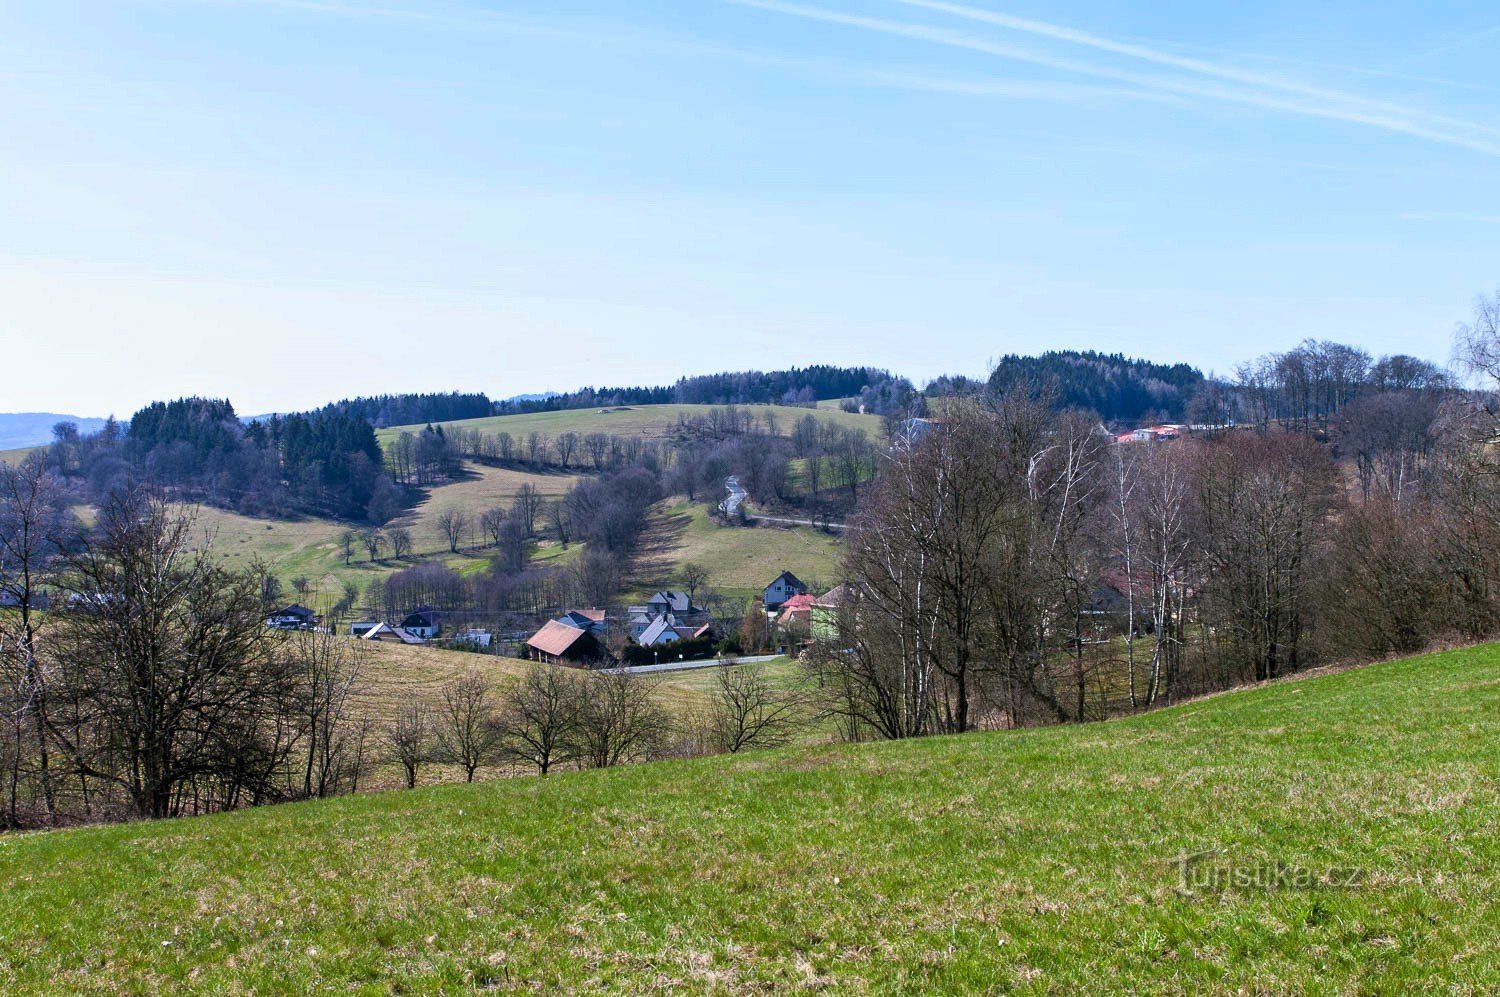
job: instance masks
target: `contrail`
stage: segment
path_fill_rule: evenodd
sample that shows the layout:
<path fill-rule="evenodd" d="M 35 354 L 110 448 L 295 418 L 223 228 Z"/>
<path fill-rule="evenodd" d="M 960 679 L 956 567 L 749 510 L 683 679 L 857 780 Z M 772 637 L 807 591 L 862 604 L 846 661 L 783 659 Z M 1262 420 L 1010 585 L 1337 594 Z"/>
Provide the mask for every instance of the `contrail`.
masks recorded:
<path fill-rule="evenodd" d="M 1303 116 L 1359 124 L 1500 157 L 1500 144 L 1432 127 L 1404 116 L 1413 113 L 1402 108 L 1395 111 L 1309 103 L 1294 96 L 1217 86 L 1203 81 L 1138 73 L 1074 59 L 1040 53 L 950 29 L 846 13 L 779 0 L 727 0 L 738 5 L 973 51 L 1063 71 L 1109 79 L 1139 87 L 1155 88 L 1190 97 L 1203 98 Z"/>

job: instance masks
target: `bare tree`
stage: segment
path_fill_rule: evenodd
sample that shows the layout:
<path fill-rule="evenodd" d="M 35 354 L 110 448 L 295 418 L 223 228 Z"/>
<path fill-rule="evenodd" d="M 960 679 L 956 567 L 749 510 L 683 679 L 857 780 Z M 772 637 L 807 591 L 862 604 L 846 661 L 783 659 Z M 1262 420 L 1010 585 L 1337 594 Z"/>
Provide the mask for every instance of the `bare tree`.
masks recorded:
<path fill-rule="evenodd" d="M 536 531 L 536 522 L 541 512 L 544 500 L 537 488 L 532 483 L 525 483 L 518 488 L 512 507 L 512 512 L 523 526 L 527 537 L 535 536 Z"/>
<path fill-rule="evenodd" d="M 406 788 L 415 788 L 419 768 L 430 756 L 431 724 L 425 704 L 411 703 L 401 707 L 387 736 L 396 760 L 402 766 Z"/>
<path fill-rule="evenodd" d="M 480 521 L 480 526 L 482 530 L 489 539 L 492 546 L 499 546 L 501 540 L 508 514 L 506 510 L 500 507 L 490 507 L 481 514 Z"/>
<path fill-rule="evenodd" d="M 115 496 L 101 508 L 93 542 L 68 559 L 66 577 L 73 608 L 60 615 L 57 643 L 60 683 L 84 710 L 67 723 L 55 719 L 48 727 L 75 774 L 120 787 L 140 817 L 162 817 L 184 812 L 227 808 L 276 798 L 278 774 L 284 771 L 296 735 L 297 677 L 264 625 L 260 580 L 252 572 L 231 572 L 205 548 L 193 546 L 193 521 L 156 499 L 133 493 Z"/>
<path fill-rule="evenodd" d="M 341 555 L 346 566 L 351 562 L 357 540 L 357 534 L 352 530 L 346 529 L 340 533 L 338 542 Z"/>
<path fill-rule="evenodd" d="M 795 697 L 776 690 L 769 681 L 762 665 L 744 665 L 727 662 L 718 668 L 709 713 L 709 723 L 713 742 L 720 750 L 733 753 L 749 748 L 779 746 L 791 740 L 802 726 L 801 705 Z"/>
<path fill-rule="evenodd" d="M 387 531 L 387 535 L 391 549 L 392 557 L 398 560 L 406 558 L 412 551 L 412 537 L 410 531 L 403 527 L 396 527 Z"/>
<path fill-rule="evenodd" d="M 567 431 L 558 435 L 555 442 L 555 448 L 558 455 L 561 468 L 565 470 L 569 467 L 572 458 L 578 447 L 579 441 L 579 436 L 576 432 Z"/>
<path fill-rule="evenodd" d="M 688 561 L 680 565 L 679 574 L 682 580 L 683 589 L 689 597 L 689 601 L 696 605 L 695 597 L 698 591 L 708 581 L 709 571 L 705 566 L 698 562 Z"/>
<path fill-rule="evenodd" d="M 575 733 L 578 757 L 589 767 L 603 768 L 648 755 L 663 744 L 671 724 L 670 717 L 659 703 L 654 682 L 623 672 L 592 675 L 587 681 L 588 688 L 580 703 Z"/>
<path fill-rule="evenodd" d="M 457 553 L 466 533 L 469 523 L 468 517 L 462 508 L 455 506 L 449 506 L 439 513 L 437 521 L 440 529 L 448 543 L 450 552 Z"/>
<path fill-rule="evenodd" d="M 503 751 L 509 757 L 535 766 L 543 777 L 556 765 L 572 759 L 576 750 L 576 736 L 582 692 L 580 675 L 564 667 L 537 663 L 532 666 L 521 680 L 508 687 L 503 693 L 499 718 Z"/>
<path fill-rule="evenodd" d="M 467 782 L 472 782 L 477 769 L 493 759 L 501 742 L 502 730 L 497 722 L 490 684 L 484 676 L 476 671 L 470 671 L 463 676 L 445 684 L 442 689 L 440 711 L 436 726 L 436 739 L 445 759 L 464 768 Z"/>
<path fill-rule="evenodd" d="M 591 460 L 595 470 L 603 470 L 610 456 L 611 444 L 610 438 L 606 433 L 596 431 L 586 434 L 582 439 L 583 445 Z"/>
<path fill-rule="evenodd" d="M 385 537 L 377 530 L 364 530 L 360 535 L 361 541 L 367 550 L 369 561 L 373 562 L 377 560 L 381 549 L 385 544 Z"/>
<path fill-rule="evenodd" d="M 345 640 L 330 633 L 306 632 L 290 638 L 285 653 L 301 682 L 300 710 L 304 733 L 302 796 L 321 798 L 346 791 L 357 779 L 358 742 L 361 735 L 360 726 L 351 714 L 351 693 L 363 670 L 365 659 L 363 643 Z"/>
<path fill-rule="evenodd" d="M 18 823 L 18 786 L 21 760 L 26 752 L 21 740 L 28 737 L 36 757 L 44 814 L 49 823 L 57 818 L 47 735 L 47 682 L 38 654 L 43 622 L 41 583 L 76 531 L 75 518 L 67 511 L 60 485 L 39 454 L 29 455 L 18 467 L 0 465 L 0 591 L 15 613 L 0 613 L 0 660 L 4 664 L 14 655 L 17 665 L 9 683 L 15 692 L 10 711 L 15 729 L 15 747 L 8 782 L 8 823 Z"/>

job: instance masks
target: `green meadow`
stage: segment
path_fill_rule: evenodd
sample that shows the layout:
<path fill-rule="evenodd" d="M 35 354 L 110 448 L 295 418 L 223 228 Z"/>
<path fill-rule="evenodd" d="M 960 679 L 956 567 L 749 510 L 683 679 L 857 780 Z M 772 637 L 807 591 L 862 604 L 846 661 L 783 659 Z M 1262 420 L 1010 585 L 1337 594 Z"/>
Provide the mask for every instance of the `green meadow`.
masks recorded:
<path fill-rule="evenodd" d="M 1500 647 L 1488 645 L 1283 682 L 1106 723 L 887 743 L 829 745 L 352 797 L 170 822 L 89 828 L 0 838 L 0 989 L 114 992 L 427 992 L 465 988 L 763 993 L 815 987 L 841 992 L 1485 993 L 1500 987 L 1500 749 Z"/>

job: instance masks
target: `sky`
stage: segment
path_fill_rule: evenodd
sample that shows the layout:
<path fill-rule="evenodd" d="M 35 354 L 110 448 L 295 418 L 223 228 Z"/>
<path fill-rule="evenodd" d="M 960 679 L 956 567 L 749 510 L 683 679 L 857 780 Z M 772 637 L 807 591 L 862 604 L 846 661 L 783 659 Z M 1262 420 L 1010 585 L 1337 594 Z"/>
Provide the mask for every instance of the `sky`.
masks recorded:
<path fill-rule="evenodd" d="M 822 363 L 883 366 L 920 382 L 943 373 L 980 375 L 1002 354 L 1077 347 L 1194 364 L 1214 372 L 1314 336 L 1447 361 L 1455 327 L 1500 280 L 1500 13 L 1492 2 L 1158 3 L 918 0 L 0 0 L 0 410 L 125 416 L 150 400 L 196 394 L 230 398 L 242 414 L 310 408 L 337 397 L 398 391 L 475 390 L 497 397 L 590 385 L 665 384 L 689 374 Z"/>

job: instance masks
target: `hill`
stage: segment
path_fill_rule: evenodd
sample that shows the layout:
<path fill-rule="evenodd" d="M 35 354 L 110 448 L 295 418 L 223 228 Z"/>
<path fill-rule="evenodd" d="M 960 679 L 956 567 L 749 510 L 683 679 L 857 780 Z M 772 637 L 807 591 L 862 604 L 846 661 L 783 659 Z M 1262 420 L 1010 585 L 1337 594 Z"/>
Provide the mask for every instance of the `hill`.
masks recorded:
<path fill-rule="evenodd" d="M 810 986 L 889 991 L 1158 992 L 1486 992 L 1500 986 L 1500 899 L 1496 739 L 1500 732 L 1500 648 L 1492 645 L 1260 687 L 1110 723 L 891 743 L 819 747 L 330 800 L 185 821 L 101 827 L 0 839 L 0 897 L 8 914 L 0 939 L 0 985 L 7 989 L 291 991 L 332 988 L 431 990 L 464 988 L 775 991 Z M 1177 855 L 1211 851 L 1192 866 L 1184 889 Z"/>
<path fill-rule="evenodd" d="M 37 446 L 51 442 L 53 426 L 60 422 L 71 422 L 77 425 L 80 432 L 91 433 L 102 428 L 106 420 L 99 418 L 87 418 L 63 414 L 34 413 L 0 413 L 0 451 Z"/>
<path fill-rule="evenodd" d="M 598 432 L 625 437 L 658 439 L 670 436 L 679 421 L 706 415 L 716 406 L 685 404 L 651 405 L 580 409 L 498 416 L 456 421 L 443 425 L 493 434 L 506 431 L 518 439 L 534 431 L 552 438 L 567 431 L 582 434 Z M 774 417 L 780 434 L 788 434 L 797 420 L 809 414 L 851 429 L 863 428 L 874 438 L 882 434 L 881 420 L 877 416 L 843 412 L 836 408 L 807 408 L 777 405 L 744 405 L 737 408 L 764 422 L 767 415 Z M 423 425 L 408 425 L 379 430 L 376 437 L 386 445 L 404 431 L 419 432 Z"/>

